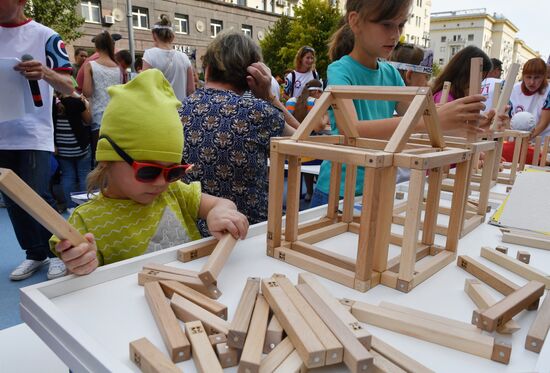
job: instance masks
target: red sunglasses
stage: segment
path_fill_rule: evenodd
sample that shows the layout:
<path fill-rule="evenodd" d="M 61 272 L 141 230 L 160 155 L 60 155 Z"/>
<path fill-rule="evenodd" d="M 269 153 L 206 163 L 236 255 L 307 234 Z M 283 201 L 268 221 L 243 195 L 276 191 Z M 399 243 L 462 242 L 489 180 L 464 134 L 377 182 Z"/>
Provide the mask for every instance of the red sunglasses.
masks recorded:
<path fill-rule="evenodd" d="M 162 174 L 166 182 L 174 182 L 182 178 L 185 174 L 193 165 L 185 164 L 166 167 L 156 164 L 135 161 L 114 142 L 109 136 L 103 135 L 100 139 L 104 138 L 109 142 L 117 154 L 127 163 L 132 166 L 136 180 L 146 183 L 150 183 L 154 181 Z"/>

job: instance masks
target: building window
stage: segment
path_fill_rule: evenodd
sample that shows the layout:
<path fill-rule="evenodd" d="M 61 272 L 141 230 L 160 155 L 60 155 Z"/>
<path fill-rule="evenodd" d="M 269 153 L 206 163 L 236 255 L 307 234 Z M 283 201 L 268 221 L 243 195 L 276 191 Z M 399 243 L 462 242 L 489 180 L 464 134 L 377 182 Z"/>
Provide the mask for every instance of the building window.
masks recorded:
<path fill-rule="evenodd" d="M 473 41 L 474 39 L 474 34 L 468 34 L 468 41 Z"/>
<path fill-rule="evenodd" d="M 247 6 L 247 1 L 245 0 L 237 0 L 237 5 L 243 6 Z"/>
<path fill-rule="evenodd" d="M 418 7 L 422 7 L 422 0 L 417 0 L 416 2 Z"/>
<path fill-rule="evenodd" d="M 457 46 L 453 47 L 451 47 L 451 57 L 455 55 L 455 54 L 461 50 L 461 47 Z"/>
<path fill-rule="evenodd" d="M 441 46 L 443 47 L 440 47 L 440 52 L 445 52 L 446 51 L 446 47 L 445 46 Z"/>
<path fill-rule="evenodd" d="M 243 24 L 241 29 L 244 35 L 245 35 L 251 38 L 253 37 L 253 29 L 251 25 L 247 25 Z"/>
<path fill-rule="evenodd" d="M 444 64 L 444 60 L 445 59 L 441 58 L 439 60 L 439 65 L 443 65 Z"/>
<path fill-rule="evenodd" d="M 214 38 L 223 30 L 223 21 L 219 20 L 216 20 L 212 19 L 210 24 L 211 32 L 211 37 Z"/>
<path fill-rule="evenodd" d="M 86 22 L 96 23 L 100 23 L 101 12 L 100 1 L 94 0 L 87 1 L 81 1 L 81 7 L 82 15 Z"/>
<path fill-rule="evenodd" d="M 189 16 L 187 15 L 180 14 L 176 13 L 174 18 L 175 24 L 175 28 L 174 29 L 175 33 L 184 34 L 188 34 L 189 32 Z"/>
<path fill-rule="evenodd" d="M 446 36 L 441 36 L 441 41 L 442 43 L 446 42 Z"/>
<path fill-rule="evenodd" d="M 134 28 L 141 29 L 148 29 L 149 27 L 148 18 L 148 9 L 146 8 L 136 7 L 132 7 L 132 24 Z"/>

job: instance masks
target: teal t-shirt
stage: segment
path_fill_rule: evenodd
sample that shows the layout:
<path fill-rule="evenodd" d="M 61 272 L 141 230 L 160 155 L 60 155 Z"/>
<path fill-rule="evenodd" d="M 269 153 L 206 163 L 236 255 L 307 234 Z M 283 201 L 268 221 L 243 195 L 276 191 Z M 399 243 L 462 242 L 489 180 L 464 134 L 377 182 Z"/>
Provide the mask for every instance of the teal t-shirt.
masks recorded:
<path fill-rule="evenodd" d="M 347 55 L 329 65 L 328 70 L 328 85 L 355 85 L 378 86 L 404 86 L 404 83 L 398 71 L 392 66 L 386 62 L 378 61 L 378 69 L 371 69 L 366 67 L 355 60 Z M 359 120 L 374 120 L 391 118 L 395 111 L 398 102 L 392 101 L 366 100 L 353 100 L 357 115 Z M 329 161 L 323 161 L 316 186 L 321 191 L 328 194 L 329 190 L 331 167 Z M 364 168 L 358 167 L 356 182 L 356 195 L 361 195 L 362 193 L 364 178 Z M 338 134 L 334 117 L 332 110 L 328 110 L 333 134 Z M 340 193 L 341 197 L 344 192 L 346 165 L 343 165 Z"/>

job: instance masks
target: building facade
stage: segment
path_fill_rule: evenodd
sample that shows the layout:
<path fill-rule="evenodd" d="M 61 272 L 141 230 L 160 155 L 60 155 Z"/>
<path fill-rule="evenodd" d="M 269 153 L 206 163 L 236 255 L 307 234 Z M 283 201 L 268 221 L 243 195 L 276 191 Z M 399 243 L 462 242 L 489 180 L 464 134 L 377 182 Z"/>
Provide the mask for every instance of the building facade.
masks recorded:
<path fill-rule="evenodd" d="M 239 30 L 248 35 L 257 42 L 263 38 L 269 27 L 275 23 L 282 14 L 293 15 L 298 2 L 294 0 L 229 0 L 225 1 L 211 0 L 132 0 L 131 21 L 133 25 L 134 45 L 137 57 L 142 55 L 144 50 L 153 47 L 153 39 L 151 33 L 151 28 L 160 18 L 161 13 L 168 15 L 172 22 L 175 33 L 174 47 L 188 54 L 191 59 L 201 71 L 200 58 L 204 54 L 209 43 L 221 30 L 230 29 Z M 128 14 L 125 0 L 81 0 L 79 11 L 85 19 L 85 23 L 81 28 L 82 36 L 73 42 L 68 48 L 70 54 L 77 47 L 93 49 L 92 37 L 105 30 L 122 35 L 122 39 L 116 43 L 116 49 L 129 49 L 128 36 Z"/>
<path fill-rule="evenodd" d="M 512 63 L 520 63 L 521 65 L 531 58 L 540 57 L 539 53 L 534 51 L 526 45 L 524 41 L 516 37 L 519 30 L 511 21 L 502 15 L 498 14 L 489 15 L 485 8 L 477 9 L 432 13 L 430 30 L 431 40 L 431 47 L 434 51 L 434 61 L 443 66 L 461 49 L 469 45 L 474 45 L 486 52 L 489 57 L 500 59 L 503 63 L 503 72 L 506 73 Z"/>

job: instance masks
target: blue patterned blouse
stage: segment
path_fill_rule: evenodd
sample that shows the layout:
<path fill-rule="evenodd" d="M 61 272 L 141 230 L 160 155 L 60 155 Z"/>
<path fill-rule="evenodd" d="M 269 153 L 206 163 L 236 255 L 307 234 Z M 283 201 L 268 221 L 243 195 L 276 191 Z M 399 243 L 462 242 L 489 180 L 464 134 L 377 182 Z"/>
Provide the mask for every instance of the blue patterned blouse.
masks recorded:
<path fill-rule="evenodd" d="M 231 91 L 208 88 L 201 88 L 184 100 L 180 113 L 184 131 L 184 163 L 194 164 L 192 171 L 186 175 L 185 182 L 197 181 L 201 182 L 203 192 L 232 200 L 237 206 L 238 210 L 247 216 L 251 224 L 267 220 L 268 190 L 268 162 L 270 137 L 282 135 L 285 122 L 281 111 L 266 101 L 260 99 L 241 96 Z"/>

